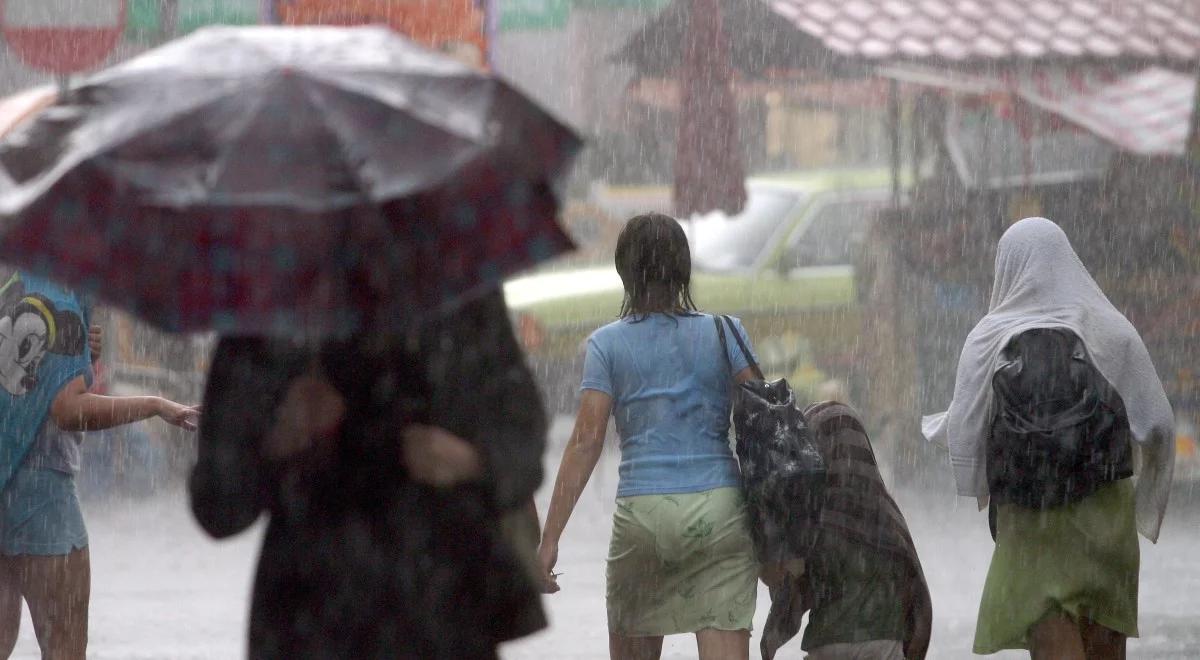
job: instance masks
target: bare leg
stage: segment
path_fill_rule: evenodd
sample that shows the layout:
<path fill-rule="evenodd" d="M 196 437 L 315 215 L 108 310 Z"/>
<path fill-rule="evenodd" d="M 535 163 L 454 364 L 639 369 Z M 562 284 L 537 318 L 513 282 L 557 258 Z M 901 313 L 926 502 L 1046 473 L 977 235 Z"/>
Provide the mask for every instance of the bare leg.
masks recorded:
<path fill-rule="evenodd" d="M 1031 632 L 1030 647 L 1031 660 L 1087 660 L 1079 625 L 1063 613 L 1048 616 L 1036 625 Z"/>
<path fill-rule="evenodd" d="M 663 640 L 663 636 L 629 637 L 609 632 L 610 646 L 610 660 L 656 660 L 660 659 Z"/>
<path fill-rule="evenodd" d="M 749 644 L 750 634 L 748 630 L 729 631 L 707 628 L 696 632 L 697 645 L 700 660 L 749 660 Z"/>
<path fill-rule="evenodd" d="M 1083 642 L 1087 659 L 1092 660 L 1126 660 L 1126 637 L 1122 634 L 1100 625 L 1086 618 L 1081 625 Z"/>
<path fill-rule="evenodd" d="M 29 607 L 31 617 L 44 660 L 85 660 L 88 626 L 88 608 L 90 596 L 90 556 L 86 547 L 66 555 L 52 556 L 19 556 L 13 558 L 22 592 Z"/>
<path fill-rule="evenodd" d="M 21 602 L 20 587 L 11 558 L 0 555 L 0 660 L 7 660 L 11 655 L 14 649 L 18 638 L 21 619 Z"/>

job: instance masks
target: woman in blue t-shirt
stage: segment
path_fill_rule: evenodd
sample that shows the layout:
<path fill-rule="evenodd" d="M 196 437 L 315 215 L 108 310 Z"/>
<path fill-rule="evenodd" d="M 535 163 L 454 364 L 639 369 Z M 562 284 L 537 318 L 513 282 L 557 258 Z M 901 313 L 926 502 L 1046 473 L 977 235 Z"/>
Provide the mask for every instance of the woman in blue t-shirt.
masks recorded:
<path fill-rule="evenodd" d="M 607 566 L 607 606 L 612 659 L 659 658 L 664 634 L 695 633 L 701 660 L 747 658 L 759 568 L 754 558 L 737 465 L 728 442 L 731 384 L 753 378 L 749 361 L 732 340 L 723 348 L 712 316 L 698 313 L 690 295 L 691 258 L 686 237 L 676 220 L 661 214 L 646 214 L 629 219 L 618 240 L 614 259 L 626 293 L 619 319 L 593 333 L 587 344 L 580 408 L 574 430 L 562 459 L 538 554 L 550 589 L 555 589 L 553 574 L 560 536 L 600 456 L 609 414 L 613 414 L 620 439 L 621 458 L 617 502 Z M 736 332 L 750 345 L 740 322 L 735 319 Z"/>

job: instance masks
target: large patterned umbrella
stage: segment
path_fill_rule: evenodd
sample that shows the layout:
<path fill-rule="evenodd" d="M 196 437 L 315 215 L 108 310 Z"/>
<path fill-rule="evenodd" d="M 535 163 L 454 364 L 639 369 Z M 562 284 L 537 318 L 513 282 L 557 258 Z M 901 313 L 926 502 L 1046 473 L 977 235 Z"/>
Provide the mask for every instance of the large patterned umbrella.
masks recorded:
<path fill-rule="evenodd" d="M 0 259 L 67 281 L 170 330 L 212 329 L 225 333 L 343 334 L 367 324 L 397 326 L 497 284 L 504 276 L 571 247 L 555 220 L 558 204 L 552 187 L 580 145 L 575 135 L 499 79 L 418 47 L 383 28 L 207 28 L 90 78 L 0 141 Z"/>

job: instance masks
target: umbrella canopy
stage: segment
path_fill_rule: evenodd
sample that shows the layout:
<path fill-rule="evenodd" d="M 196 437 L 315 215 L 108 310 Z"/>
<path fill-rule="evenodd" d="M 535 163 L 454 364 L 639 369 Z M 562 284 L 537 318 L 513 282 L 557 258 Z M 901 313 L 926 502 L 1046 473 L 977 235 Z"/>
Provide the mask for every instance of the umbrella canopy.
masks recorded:
<path fill-rule="evenodd" d="M 580 145 L 572 133 L 501 80 L 410 43 L 385 28 L 207 28 L 92 77 L 0 141 L 0 256 L 25 268 L 43 271 L 129 309 L 168 330 L 215 329 L 224 332 L 343 333 L 367 323 L 401 323 L 495 284 L 504 276 L 571 246 L 555 221 L 557 202 L 552 187 Z"/>

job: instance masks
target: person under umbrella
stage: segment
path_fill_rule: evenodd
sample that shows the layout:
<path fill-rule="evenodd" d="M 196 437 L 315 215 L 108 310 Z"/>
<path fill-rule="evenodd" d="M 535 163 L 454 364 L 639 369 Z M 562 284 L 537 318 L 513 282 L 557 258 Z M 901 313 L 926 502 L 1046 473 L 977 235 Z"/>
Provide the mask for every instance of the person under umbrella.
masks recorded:
<path fill-rule="evenodd" d="M 201 431 L 199 458 L 191 479 L 192 508 L 200 524 L 214 536 L 225 537 L 245 529 L 265 511 L 271 514 L 255 582 L 249 634 L 249 658 L 346 658 L 495 659 L 497 643 L 537 631 L 546 624 L 532 576 L 502 532 L 501 520 L 524 510 L 540 482 L 546 420 L 538 392 L 510 328 L 502 297 L 494 291 L 442 317 L 415 324 L 408 336 L 364 332 L 345 340 L 328 341 L 314 349 L 265 338 L 224 338 L 217 347 L 204 400 L 209 412 Z"/>
<path fill-rule="evenodd" d="M 251 657 L 492 658 L 498 642 L 544 626 L 533 580 L 501 533 L 503 518 L 526 507 L 539 479 L 544 420 L 538 395 L 516 347 L 497 286 L 504 277 L 572 247 L 558 223 L 554 186 L 579 146 L 577 137 L 498 78 L 416 46 L 384 28 L 252 28 L 204 29 L 89 78 L 0 146 L 0 254 L 61 277 L 171 331 L 215 330 L 224 335 L 216 350 L 205 398 L 208 408 L 191 487 L 194 514 L 217 537 L 236 533 L 266 511 L 271 514 L 251 610 Z"/>

